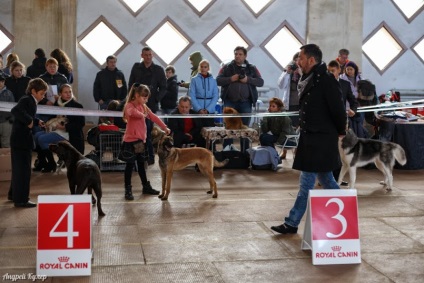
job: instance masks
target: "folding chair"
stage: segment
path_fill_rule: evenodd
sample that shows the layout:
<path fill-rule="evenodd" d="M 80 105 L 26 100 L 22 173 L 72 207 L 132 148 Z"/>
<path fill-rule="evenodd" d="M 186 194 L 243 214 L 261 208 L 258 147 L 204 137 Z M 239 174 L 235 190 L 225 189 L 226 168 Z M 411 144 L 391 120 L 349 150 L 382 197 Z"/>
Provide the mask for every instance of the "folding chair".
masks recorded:
<path fill-rule="evenodd" d="M 293 151 L 293 157 L 295 154 L 295 149 L 296 149 L 298 145 L 299 135 L 301 134 L 297 134 L 293 135 L 286 135 L 286 139 L 283 145 L 278 144 L 274 145 L 278 148 L 279 148 L 279 154 L 281 157 L 283 150 L 288 149 L 292 149 Z M 292 143 L 288 144 L 289 140 Z"/>

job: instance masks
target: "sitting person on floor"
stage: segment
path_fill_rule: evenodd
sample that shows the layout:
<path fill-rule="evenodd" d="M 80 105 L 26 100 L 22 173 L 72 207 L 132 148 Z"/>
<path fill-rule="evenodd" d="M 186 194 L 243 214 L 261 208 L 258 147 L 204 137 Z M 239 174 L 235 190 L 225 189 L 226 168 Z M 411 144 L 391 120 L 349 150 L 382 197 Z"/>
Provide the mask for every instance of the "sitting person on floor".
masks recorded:
<path fill-rule="evenodd" d="M 188 118 L 169 118 L 168 122 L 168 126 L 171 131 L 173 135 L 174 142 L 174 146 L 180 148 L 184 145 L 191 144 L 195 144 L 200 147 L 206 147 L 206 141 L 201 135 L 202 124 L 201 119 L 186 117 Z M 172 115 L 188 115 L 197 114 L 192 108 L 191 100 L 189 96 L 184 96 L 179 99 L 178 103 L 177 108 L 170 113 Z"/>
<path fill-rule="evenodd" d="M 261 129 L 262 133 L 260 136 L 260 144 L 263 146 L 269 146 L 274 147 L 275 142 L 276 144 L 283 145 L 286 139 L 286 135 L 294 135 L 295 131 L 292 125 L 292 120 L 287 116 L 273 116 L 269 117 L 265 117 L 261 122 Z M 272 113 L 282 112 L 284 108 L 284 105 L 280 98 L 275 97 L 270 99 L 268 111 Z M 285 159 L 287 151 L 283 149 L 283 152 L 281 156 L 280 155 L 281 159 Z M 287 141 L 287 145 L 294 145 L 291 141 Z"/>

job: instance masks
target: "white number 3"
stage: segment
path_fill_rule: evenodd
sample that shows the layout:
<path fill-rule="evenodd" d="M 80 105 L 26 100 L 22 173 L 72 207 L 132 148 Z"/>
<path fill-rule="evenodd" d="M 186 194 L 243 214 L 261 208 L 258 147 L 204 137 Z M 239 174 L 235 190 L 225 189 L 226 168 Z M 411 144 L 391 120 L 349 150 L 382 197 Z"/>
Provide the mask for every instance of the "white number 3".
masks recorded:
<path fill-rule="evenodd" d="M 326 208 L 329 204 L 334 203 L 335 203 L 338 205 L 339 209 L 338 213 L 335 215 L 330 218 L 332 218 L 337 220 L 340 221 L 340 222 L 342 226 L 342 231 L 338 234 L 334 234 L 330 232 L 327 232 L 326 235 L 329 238 L 337 238 L 341 236 L 346 232 L 347 226 L 347 222 L 344 216 L 340 214 L 343 212 L 344 206 L 344 204 L 340 199 L 336 198 L 331 198 L 326 204 Z"/>

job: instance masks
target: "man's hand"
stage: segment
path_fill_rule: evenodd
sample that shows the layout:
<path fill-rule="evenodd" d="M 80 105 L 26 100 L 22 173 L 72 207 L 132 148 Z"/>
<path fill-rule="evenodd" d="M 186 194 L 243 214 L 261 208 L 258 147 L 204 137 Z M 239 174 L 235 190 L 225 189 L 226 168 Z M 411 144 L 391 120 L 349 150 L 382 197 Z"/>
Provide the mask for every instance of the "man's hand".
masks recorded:
<path fill-rule="evenodd" d="M 247 83 L 248 82 L 248 78 L 246 75 L 243 79 L 239 79 L 240 82 L 243 83 Z"/>
<path fill-rule="evenodd" d="M 231 76 L 231 82 L 239 81 L 239 75 L 237 74 L 235 74 Z"/>
<path fill-rule="evenodd" d="M 356 113 L 352 110 L 350 108 L 347 112 L 348 116 L 351 117 L 355 116 Z"/>

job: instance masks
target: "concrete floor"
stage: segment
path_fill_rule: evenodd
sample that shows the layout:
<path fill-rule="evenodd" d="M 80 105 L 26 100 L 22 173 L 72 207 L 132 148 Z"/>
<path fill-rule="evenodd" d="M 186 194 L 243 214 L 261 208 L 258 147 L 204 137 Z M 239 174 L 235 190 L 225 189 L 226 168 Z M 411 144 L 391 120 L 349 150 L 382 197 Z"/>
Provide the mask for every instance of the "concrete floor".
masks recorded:
<path fill-rule="evenodd" d="M 263 282 L 424 282 L 424 211 L 423 170 L 417 171 L 394 170 L 394 191 L 386 194 L 379 182 L 382 178 L 380 171 L 359 169 L 357 181 L 362 264 L 312 266 L 311 252 L 300 250 L 304 221 L 299 227 L 298 235 L 276 235 L 269 226 L 279 225 L 292 206 L 297 193 L 299 172 L 291 169 L 292 156 L 290 152 L 277 172 L 244 170 L 215 170 L 215 176 L 218 186 L 219 196 L 216 200 L 206 193 L 208 181 L 191 167 L 174 174 L 171 193 L 168 201 L 162 202 L 155 196 L 141 195 L 140 181 L 134 172 L 133 181 L 135 200 L 130 202 L 124 200 L 123 172 L 102 172 L 105 217 L 98 220 L 97 211 L 93 209 L 94 260 L 91 277 L 60 277 L 48 278 L 46 282 Z M 9 182 L 0 182 L 0 275 L 35 273 L 36 257 L 36 209 L 17 209 L 6 199 Z M 34 173 L 31 180 L 31 200 L 36 201 L 38 195 L 68 194 L 66 175 L 64 171 L 59 174 Z M 148 176 L 154 188 L 159 189 L 161 180 L 157 163 L 149 167 Z"/>

